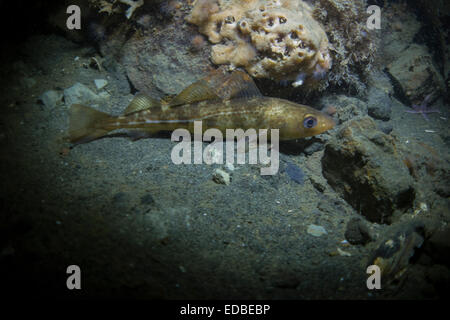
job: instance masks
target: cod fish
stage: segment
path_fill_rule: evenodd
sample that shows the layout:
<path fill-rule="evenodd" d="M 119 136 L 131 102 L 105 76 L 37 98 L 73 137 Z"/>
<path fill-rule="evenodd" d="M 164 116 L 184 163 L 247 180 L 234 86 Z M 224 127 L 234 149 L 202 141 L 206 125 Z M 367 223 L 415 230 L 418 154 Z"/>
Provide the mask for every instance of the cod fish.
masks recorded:
<path fill-rule="evenodd" d="M 237 70 L 230 74 L 224 74 L 217 71 L 185 88 L 182 92 L 169 101 L 158 101 L 144 94 L 137 94 L 122 115 L 114 116 L 83 105 L 77 104 L 72 105 L 70 109 L 69 140 L 75 144 L 84 143 L 100 138 L 117 129 L 128 129 L 142 136 L 154 134 L 161 131 L 172 131 L 181 127 L 194 133 L 194 121 L 202 121 L 202 128 L 203 132 L 209 128 L 217 128 L 225 135 L 226 129 L 269 129 L 279 129 L 279 140 L 288 140 L 312 136 L 322 133 L 334 127 L 335 123 L 333 119 L 325 114 L 310 107 L 282 99 L 262 96 L 251 77 L 243 71 Z"/>

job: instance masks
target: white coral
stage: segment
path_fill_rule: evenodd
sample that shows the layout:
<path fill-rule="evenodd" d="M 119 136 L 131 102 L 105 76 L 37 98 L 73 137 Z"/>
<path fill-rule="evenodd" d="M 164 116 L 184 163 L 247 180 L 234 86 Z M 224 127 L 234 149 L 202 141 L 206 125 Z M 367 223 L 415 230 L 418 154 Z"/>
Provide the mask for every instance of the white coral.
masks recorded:
<path fill-rule="evenodd" d="M 233 67 L 243 67 L 255 78 L 268 78 L 276 80 L 296 80 L 295 85 L 302 85 L 304 80 L 311 80 L 318 79 L 331 67 L 331 60 L 328 50 L 328 40 L 325 32 L 322 27 L 312 16 L 312 8 L 302 0 L 199 0 L 188 17 L 188 21 L 199 26 L 199 31 L 207 36 L 213 44 L 211 55 L 212 61 L 216 64 L 229 64 Z M 297 79 L 299 74 L 306 76 L 301 82 Z"/>
<path fill-rule="evenodd" d="M 135 10 L 140 7 L 144 4 L 144 0 L 136 0 L 138 1 L 130 0 L 119 0 L 119 2 L 130 6 L 127 10 L 125 14 L 128 20 L 129 19 L 130 19 Z"/>
<path fill-rule="evenodd" d="M 120 7 L 114 5 L 118 2 L 122 3 L 129 6 L 130 7 L 126 10 L 125 15 L 128 19 L 130 19 L 135 10 L 140 7 L 144 4 L 144 0 L 108 0 L 110 1 L 104 0 L 89 0 L 90 3 L 94 6 L 98 8 L 99 8 L 99 13 L 103 12 L 108 14 L 109 15 L 113 14 L 114 13 L 121 13 L 122 11 Z"/>

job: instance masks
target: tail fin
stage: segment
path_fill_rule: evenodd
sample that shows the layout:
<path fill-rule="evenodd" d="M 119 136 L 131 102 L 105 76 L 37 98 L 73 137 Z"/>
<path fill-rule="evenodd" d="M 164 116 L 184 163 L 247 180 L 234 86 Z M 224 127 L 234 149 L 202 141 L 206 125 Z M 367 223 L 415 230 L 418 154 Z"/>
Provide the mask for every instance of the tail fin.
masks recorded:
<path fill-rule="evenodd" d="M 108 114 L 83 105 L 75 104 L 71 106 L 70 111 L 69 138 L 71 142 L 76 144 L 88 142 L 96 139 L 106 134 L 111 130 L 107 129 L 104 129 L 102 124 L 108 119 L 112 117 Z"/>

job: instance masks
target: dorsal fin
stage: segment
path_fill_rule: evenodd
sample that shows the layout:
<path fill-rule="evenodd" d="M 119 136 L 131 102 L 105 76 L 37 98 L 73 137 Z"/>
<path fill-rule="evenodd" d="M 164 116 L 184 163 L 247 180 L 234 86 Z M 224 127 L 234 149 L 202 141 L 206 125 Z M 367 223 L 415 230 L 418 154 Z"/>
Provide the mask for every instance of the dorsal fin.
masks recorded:
<path fill-rule="evenodd" d="M 262 95 L 256 85 L 252 79 L 248 74 L 244 72 L 239 70 L 235 70 L 221 85 L 218 89 L 218 95 L 223 99 L 251 98 L 256 97 L 261 97 Z"/>
<path fill-rule="evenodd" d="M 213 100 L 219 98 L 215 92 L 213 88 L 211 88 L 207 81 L 204 78 L 194 83 L 189 86 L 182 91 L 169 102 L 169 106 L 171 107 L 203 101 L 208 100 Z"/>
<path fill-rule="evenodd" d="M 262 96 L 252 79 L 247 73 L 236 69 L 232 74 L 225 74 L 220 71 L 215 71 L 206 77 L 190 85 L 181 92 L 169 102 L 169 107 L 179 106 L 207 100 L 212 100 L 219 99 L 226 100 L 238 98 L 249 98 Z"/>
<path fill-rule="evenodd" d="M 155 107 L 160 107 L 162 104 L 158 101 L 146 95 L 142 94 L 137 94 L 134 98 L 123 113 L 123 115 L 128 115 L 128 114 L 147 109 Z"/>

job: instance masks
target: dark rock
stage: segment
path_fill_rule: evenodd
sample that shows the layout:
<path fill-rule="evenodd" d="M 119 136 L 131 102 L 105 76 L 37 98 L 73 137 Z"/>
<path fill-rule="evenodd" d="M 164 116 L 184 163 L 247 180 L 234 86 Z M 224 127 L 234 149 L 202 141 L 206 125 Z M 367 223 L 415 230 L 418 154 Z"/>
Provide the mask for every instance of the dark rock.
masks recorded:
<path fill-rule="evenodd" d="M 423 221 L 411 219 L 400 223 L 395 224 L 389 227 L 384 234 L 376 243 L 376 248 L 369 259 L 369 265 L 377 265 L 380 267 L 382 276 L 382 286 L 393 283 L 404 275 L 406 270 L 410 267 L 413 259 L 420 254 L 417 249 L 421 247 L 424 241 L 423 233 L 425 226 Z"/>
<path fill-rule="evenodd" d="M 279 188 L 281 184 L 283 184 L 287 183 L 288 179 L 287 174 L 285 176 L 284 174 L 289 163 L 288 161 L 282 161 L 284 160 L 280 161 L 279 162 L 279 169 L 278 174 L 272 175 L 260 175 L 261 179 L 266 181 L 272 188 L 277 189 Z M 251 188 L 250 190 L 262 190 L 257 184 L 254 186 L 247 186 Z"/>
<path fill-rule="evenodd" d="M 116 209 L 117 210 L 124 211 L 128 211 L 130 208 L 131 202 L 131 198 L 129 194 L 124 192 L 119 192 L 115 194 L 114 195 L 112 199 L 112 207 Z"/>
<path fill-rule="evenodd" d="M 388 72 L 398 83 L 406 96 L 411 102 L 416 103 L 421 102 L 427 94 L 435 91 L 442 92 L 445 86 L 444 81 L 438 70 L 436 68 L 433 63 L 433 58 L 425 46 L 413 44 L 397 55 L 398 58 L 388 66 Z"/>
<path fill-rule="evenodd" d="M 104 59 L 104 66 L 117 81 L 116 82 L 117 89 L 119 94 L 126 95 L 133 91 L 132 90 L 131 85 L 128 78 L 127 77 L 126 72 L 124 67 L 118 63 L 113 59 L 107 59 L 108 57 Z"/>
<path fill-rule="evenodd" d="M 434 233 L 426 243 L 425 248 L 426 252 L 431 256 L 435 263 L 446 264 L 444 265 L 450 266 L 450 228 L 448 227 L 445 229 Z"/>
<path fill-rule="evenodd" d="M 345 237 L 348 242 L 355 245 L 364 245 L 373 240 L 371 236 L 368 228 L 363 222 L 361 219 L 357 218 L 353 218 L 348 222 L 345 233 Z"/>
<path fill-rule="evenodd" d="M 127 75 L 132 84 L 137 90 L 145 92 L 154 96 L 159 96 L 177 94 L 188 85 L 198 80 L 207 74 L 205 66 L 210 65 L 209 59 L 204 55 L 192 53 L 189 49 L 191 36 L 179 26 L 175 26 L 169 25 L 164 32 L 160 32 L 156 35 L 147 37 L 143 39 L 137 35 L 127 42 L 123 59 L 123 64 L 126 70 Z"/>
<path fill-rule="evenodd" d="M 450 185 L 448 182 L 450 178 L 450 170 L 448 164 L 447 156 L 442 151 L 447 148 L 440 150 L 436 149 L 428 143 L 412 140 L 407 144 L 401 145 L 399 151 L 403 154 L 405 166 L 407 165 L 411 175 L 420 185 L 431 185 L 427 187 L 416 188 L 419 193 L 420 191 L 420 198 L 423 199 L 429 198 L 434 193 L 435 193 L 444 198 L 448 198 L 450 195 Z"/>
<path fill-rule="evenodd" d="M 377 125 L 378 129 L 382 132 L 386 134 L 390 134 L 392 132 L 393 128 L 393 124 L 391 122 L 379 121 L 378 120 Z"/>
<path fill-rule="evenodd" d="M 285 171 L 289 178 L 295 182 L 302 185 L 304 182 L 305 175 L 301 168 L 291 163 L 289 163 L 286 168 Z"/>
<path fill-rule="evenodd" d="M 300 280 L 298 279 L 298 275 L 294 273 L 286 272 L 288 273 L 280 273 L 277 279 L 273 281 L 272 285 L 275 287 L 279 288 L 288 289 L 294 289 L 300 284 Z"/>
<path fill-rule="evenodd" d="M 405 210 L 411 207 L 414 197 L 413 180 L 409 173 L 408 169 L 396 151 L 396 142 L 394 138 L 377 130 L 375 122 L 369 117 L 350 121 L 342 127 L 336 136 L 332 138 L 326 147 L 322 160 L 323 174 L 333 188 L 350 204 L 370 221 L 382 223 L 390 222 L 391 217 L 395 210 Z"/>
<path fill-rule="evenodd" d="M 391 99 L 387 93 L 380 89 L 373 87 L 369 90 L 368 97 L 368 114 L 372 117 L 379 120 L 388 121 L 391 116 Z"/>
<path fill-rule="evenodd" d="M 117 192 L 113 197 L 113 202 L 116 204 L 122 203 L 128 201 L 129 199 L 128 194 L 124 192 Z"/>
<path fill-rule="evenodd" d="M 426 278 L 429 283 L 437 290 L 440 297 L 448 297 L 448 293 L 450 289 L 450 269 L 444 265 L 436 264 L 426 270 Z"/>
<path fill-rule="evenodd" d="M 323 108 L 327 108 L 331 106 L 337 109 L 336 114 L 338 119 L 338 123 L 343 123 L 352 119 L 356 117 L 362 117 L 368 115 L 367 104 L 363 101 L 354 97 L 350 97 L 343 95 L 334 95 L 322 98 L 320 102 Z"/>
<path fill-rule="evenodd" d="M 151 205 L 155 203 L 153 196 L 151 194 L 147 194 L 142 197 L 141 198 L 141 204 L 146 205 Z"/>
<path fill-rule="evenodd" d="M 321 151 L 324 147 L 324 143 L 320 142 L 314 142 L 308 146 L 304 149 L 304 153 L 307 155 L 310 155 L 318 151 Z"/>

